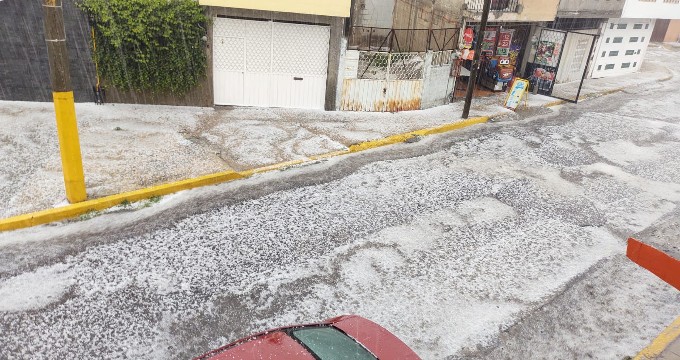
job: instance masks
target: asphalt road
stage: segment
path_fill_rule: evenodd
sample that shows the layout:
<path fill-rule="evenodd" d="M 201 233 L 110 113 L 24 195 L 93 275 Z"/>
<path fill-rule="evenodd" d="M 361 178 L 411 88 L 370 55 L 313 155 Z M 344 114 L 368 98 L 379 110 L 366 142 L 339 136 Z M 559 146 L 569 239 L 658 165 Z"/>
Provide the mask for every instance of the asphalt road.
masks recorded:
<path fill-rule="evenodd" d="M 680 294 L 625 259 L 625 239 L 632 235 L 671 252 L 679 251 L 678 206 L 680 199 L 680 100 L 677 78 L 640 90 L 617 94 L 551 110 L 524 111 L 519 116 L 457 132 L 263 175 L 242 181 L 169 196 L 148 207 L 132 211 L 123 209 L 90 219 L 0 235 L 0 358 L 79 359 L 85 358 L 186 359 L 253 332 L 280 325 L 316 321 L 348 312 L 374 319 L 395 333 L 426 359 L 459 358 L 580 358 L 619 359 L 636 353 L 680 313 Z"/>

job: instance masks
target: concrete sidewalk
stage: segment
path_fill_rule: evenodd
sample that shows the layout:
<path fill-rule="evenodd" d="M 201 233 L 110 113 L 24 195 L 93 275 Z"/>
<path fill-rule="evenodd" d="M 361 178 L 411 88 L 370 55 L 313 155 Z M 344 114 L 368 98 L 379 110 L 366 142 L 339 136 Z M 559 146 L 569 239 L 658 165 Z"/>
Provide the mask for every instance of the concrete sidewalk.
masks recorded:
<path fill-rule="evenodd" d="M 100 106 L 92 104 L 78 104 L 77 109 L 88 197 L 97 198 L 170 182 L 231 170 L 240 171 L 291 161 L 305 161 L 317 155 L 347 150 L 352 145 L 417 130 L 461 122 L 462 102 L 426 110 L 396 113 L 331 112 L 260 108 L 199 108 L 111 104 Z M 51 103 L 0 102 L 0 219 L 21 214 L 65 205 L 60 159 Z M 583 88 L 582 97 L 595 96 L 623 88 L 639 86 L 669 78 L 671 74 L 664 64 L 657 59 L 667 59 L 678 52 L 662 48 L 649 48 L 649 58 L 639 73 L 624 77 L 588 80 Z M 471 116 L 485 116 L 511 119 L 516 115 L 501 106 L 505 93 L 474 100 Z M 529 107 L 536 108 L 555 103 L 555 99 L 538 95 L 530 95 Z M 575 84 L 556 85 L 557 91 L 570 92 Z"/>
<path fill-rule="evenodd" d="M 640 352 L 633 360 L 676 360 L 680 359 L 680 318 L 678 318 L 670 325 L 647 347 Z"/>
<path fill-rule="evenodd" d="M 656 359 L 661 360 L 676 360 L 680 359 L 680 338 L 676 338 L 675 341 L 670 344 Z"/>

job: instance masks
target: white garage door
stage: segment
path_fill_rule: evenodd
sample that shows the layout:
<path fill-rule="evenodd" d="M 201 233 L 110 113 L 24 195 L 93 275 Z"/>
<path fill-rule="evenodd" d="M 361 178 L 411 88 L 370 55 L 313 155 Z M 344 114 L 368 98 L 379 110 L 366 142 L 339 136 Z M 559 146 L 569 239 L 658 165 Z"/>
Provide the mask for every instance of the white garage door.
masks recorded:
<path fill-rule="evenodd" d="M 230 105 L 295 108 L 324 109 L 330 34 L 330 27 L 324 26 L 308 25 L 223 18 L 214 18 L 213 62 L 214 66 L 214 93 L 216 105 Z"/>

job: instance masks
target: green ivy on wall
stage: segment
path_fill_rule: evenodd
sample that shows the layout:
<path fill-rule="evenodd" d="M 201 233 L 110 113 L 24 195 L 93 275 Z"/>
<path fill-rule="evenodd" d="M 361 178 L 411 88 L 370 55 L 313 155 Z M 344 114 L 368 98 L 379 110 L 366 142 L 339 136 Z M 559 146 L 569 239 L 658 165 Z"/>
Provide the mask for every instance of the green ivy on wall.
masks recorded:
<path fill-rule="evenodd" d="M 193 0 L 79 0 L 78 6 L 89 15 L 95 35 L 93 55 L 100 75 L 110 84 L 118 88 L 128 90 L 149 90 L 155 92 L 167 92 L 182 94 L 193 88 L 206 74 L 206 57 L 203 40 L 206 35 L 207 19 L 197 1 Z"/>

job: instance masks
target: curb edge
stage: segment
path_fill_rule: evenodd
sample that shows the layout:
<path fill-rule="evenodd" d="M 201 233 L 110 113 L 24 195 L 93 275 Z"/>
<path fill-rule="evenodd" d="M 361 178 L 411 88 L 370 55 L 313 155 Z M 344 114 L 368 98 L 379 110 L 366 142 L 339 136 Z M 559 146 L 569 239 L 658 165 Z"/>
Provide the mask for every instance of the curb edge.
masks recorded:
<path fill-rule="evenodd" d="M 493 117 L 500 114 L 473 118 L 436 127 L 418 130 L 390 136 L 380 139 L 363 142 L 349 146 L 347 150 L 343 150 L 312 156 L 305 160 L 299 159 L 242 171 L 226 171 L 135 190 L 107 196 L 61 207 L 23 214 L 3 219 L 0 219 L 0 232 L 16 230 L 69 219 L 94 211 L 99 211 L 114 207 L 126 202 L 137 202 L 157 196 L 161 196 L 206 186 L 220 184 L 248 178 L 256 174 L 280 170 L 289 167 L 376 148 L 405 142 L 417 136 L 426 136 L 448 132 L 487 122 Z"/>

